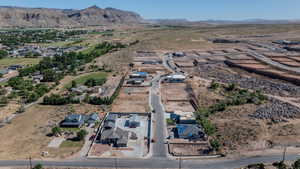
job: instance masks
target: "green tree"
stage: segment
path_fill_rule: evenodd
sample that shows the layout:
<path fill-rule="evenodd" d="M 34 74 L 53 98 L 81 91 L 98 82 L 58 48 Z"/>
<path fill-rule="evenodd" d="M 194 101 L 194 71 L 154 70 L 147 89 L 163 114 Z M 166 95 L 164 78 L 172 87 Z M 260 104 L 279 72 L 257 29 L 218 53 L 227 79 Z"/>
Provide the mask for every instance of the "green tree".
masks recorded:
<path fill-rule="evenodd" d="M 77 82 L 73 80 L 71 86 L 72 88 L 76 88 L 77 86 Z"/>
<path fill-rule="evenodd" d="M 52 130 L 51 130 L 53 135 L 56 136 L 60 136 L 62 132 L 61 128 L 60 128 L 56 126 L 57 127 L 53 127 Z"/>
<path fill-rule="evenodd" d="M 209 88 L 213 90 L 215 90 L 219 88 L 220 86 L 220 84 L 214 81 L 212 81 L 210 87 Z"/>
<path fill-rule="evenodd" d="M 216 139 L 212 139 L 211 141 L 210 139 L 210 144 L 214 150 L 215 151 L 219 151 L 221 146 L 220 142 L 218 142 L 220 141 Z"/>
<path fill-rule="evenodd" d="M 215 127 L 208 119 L 204 118 L 203 118 L 199 120 L 199 122 L 203 128 L 206 134 L 208 135 L 212 135 L 216 132 L 216 128 Z"/>
<path fill-rule="evenodd" d="M 0 50 L 0 59 L 2 59 L 8 56 L 8 52 L 4 50 Z"/>
<path fill-rule="evenodd" d="M 83 141 L 87 135 L 89 133 L 85 130 L 79 130 L 81 131 L 77 132 L 77 138 L 79 141 Z"/>
<path fill-rule="evenodd" d="M 8 104 L 8 100 L 7 97 L 3 96 L 1 97 L 0 98 L 0 107 L 6 106 Z"/>
<path fill-rule="evenodd" d="M 236 89 L 236 85 L 234 83 L 232 83 L 230 84 L 226 87 L 227 92 L 228 91 L 232 91 Z"/>

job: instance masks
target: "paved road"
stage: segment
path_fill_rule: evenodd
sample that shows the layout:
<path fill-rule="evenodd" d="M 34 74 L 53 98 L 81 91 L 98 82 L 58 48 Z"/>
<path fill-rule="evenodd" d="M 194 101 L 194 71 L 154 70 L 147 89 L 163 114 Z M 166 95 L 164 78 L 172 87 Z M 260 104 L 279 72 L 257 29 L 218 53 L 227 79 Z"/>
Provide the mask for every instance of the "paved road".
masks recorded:
<path fill-rule="evenodd" d="M 164 110 L 159 93 L 160 78 L 156 78 L 152 83 L 151 92 L 150 100 L 151 98 L 151 104 L 152 108 L 156 111 L 155 112 L 154 114 L 153 112 L 154 126 L 151 128 L 154 129 L 154 135 L 153 137 L 155 141 L 156 142 L 152 144 L 152 157 L 155 158 L 159 157 L 160 158 L 166 158 L 167 156 L 167 149 L 165 143 L 166 132 L 166 127 L 164 115 L 165 114 Z"/>
<path fill-rule="evenodd" d="M 77 161 L 32 161 L 33 165 L 38 164 L 43 164 L 44 166 L 55 167 L 79 167 L 102 168 L 142 168 L 146 169 L 153 168 L 178 168 L 178 164 L 179 164 L 178 160 L 170 160 L 166 158 L 152 158 L 150 159 L 116 159 L 118 160 L 112 159 L 89 159 Z M 277 156 L 251 157 L 247 158 L 242 158 L 234 160 L 218 159 L 186 160 L 182 162 L 182 168 L 199 169 L 230 169 L 239 168 L 251 164 L 264 162 L 265 163 L 271 163 L 275 161 L 280 161 L 283 157 L 279 155 Z M 0 167 L 21 166 L 29 166 L 29 161 L 0 161 Z M 295 160 L 300 157 L 300 156 L 296 155 L 287 155 L 285 160 Z"/>

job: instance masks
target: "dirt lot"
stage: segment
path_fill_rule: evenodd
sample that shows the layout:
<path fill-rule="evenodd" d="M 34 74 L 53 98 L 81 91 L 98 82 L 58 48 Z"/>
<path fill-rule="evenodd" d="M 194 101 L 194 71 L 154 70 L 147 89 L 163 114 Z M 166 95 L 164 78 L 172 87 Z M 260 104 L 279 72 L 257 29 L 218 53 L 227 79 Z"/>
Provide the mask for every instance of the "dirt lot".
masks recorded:
<path fill-rule="evenodd" d="M 112 112 L 148 112 L 149 110 L 149 104 L 148 102 L 149 98 L 148 91 L 149 93 L 149 88 L 147 87 L 123 87 L 121 90 L 120 94 L 114 103 L 112 107 Z"/>
<path fill-rule="evenodd" d="M 0 143 L 0 159 L 27 159 L 30 155 L 34 158 L 41 158 L 41 153 L 44 151 L 49 151 L 49 157 L 58 158 L 66 157 L 71 155 L 79 150 L 78 147 L 67 147 L 60 149 L 52 149 L 47 147 L 52 138 L 47 136 L 50 132 L 53 126 L 54 126 L 62 120 L 63 120 L 66 114 L 71 111 L 75 111 L 76 113 L 99 112 L 98 106 L 85 105 L 63 106 L 47 106 L 37 105 L 30 108 L 24 113 L 18 116 L 9 124 L 0 129 Z"/>
<path fill-rule="evenodd" d="M 251 104 L 246 104 L 241 106 L 230 106 L 227 110 L 213 114 L 209 119 L 213 122 L 217 129 L 217 131 L 214 137 L 218 139 L 222 143 L 223 147 L 222 152 L 231 154 L 237 152 L 241 153 L 251 151 L 264 150 L 283 145 L 298 146 L 300 142 L 299 130 L 298 129 L 300 126 L 300 119 L 292 119 L 285 122 L 275 123 L 270 120 L 261 120 L 250 118 L 249 115 L 256 111 L 259 105 Z M 206 86 L 201 86 L 197 87 L 195 84 L 193 88 L 197 88 L 196 93 L 199 93 L 198 97 L 199 103 L 201 107 L 206 107 L 214 104 L 218 101 L 224 99 L 224 96 L 220 95 L 218 92 L 209 90 Z"/>
<path fill-rule="evenodd" d="M 164 104 L 166 111 L 169 112 L 179 111 L 184 112 L 193 112 L 195 111 L 191 104 L 190 105 L 189 99 L 190 99 L 189 95 L 187 91 L 187 87 L 186 83 L 164 83 L 161 88 L 161 92 L 162 100 Z"/>

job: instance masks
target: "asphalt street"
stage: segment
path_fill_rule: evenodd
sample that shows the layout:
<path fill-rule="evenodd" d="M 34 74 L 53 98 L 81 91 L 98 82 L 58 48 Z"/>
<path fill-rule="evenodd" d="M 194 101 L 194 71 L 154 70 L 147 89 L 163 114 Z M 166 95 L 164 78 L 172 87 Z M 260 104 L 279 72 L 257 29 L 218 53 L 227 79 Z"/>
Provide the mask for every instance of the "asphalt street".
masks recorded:
<path fill-rule="evenodd" d="M 161 101 L 159 94 L 159 87 L 160 79 L 159 79 L 152 82 L 151 102 L 152 108 L 154 109 L 155 113 L 152 114 L 155 122 L 154 121 L 154 126 L 151 128 L 154 129 L 154 137 L 153 137 L 155 141 L 152 145 L 153 147 L 152 157 L 154 158 L 158 157 L 162 158 L 166 158 L 167 156 L 167 149 L 165 143 L 165 139 L 166 135 L 165 131 L 166 129 L 164 114 L 165 113 Z"/>

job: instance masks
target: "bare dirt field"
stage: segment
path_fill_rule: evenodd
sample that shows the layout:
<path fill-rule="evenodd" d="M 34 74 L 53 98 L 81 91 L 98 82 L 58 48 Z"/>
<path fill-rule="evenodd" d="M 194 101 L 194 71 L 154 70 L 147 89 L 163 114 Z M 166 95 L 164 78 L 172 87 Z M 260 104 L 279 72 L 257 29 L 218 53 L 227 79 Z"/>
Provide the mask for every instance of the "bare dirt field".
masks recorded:
<path fill-rule="evenodd" d="M 0 129 L 0 143 L 0 159 L 27 159 L 30 155 L 34 158 L 41 158 L 42 152 L 46 151 L 50 154 L 45 158 L 64 158 L 69 156 L 78 151 L 78 147 L 66 147 L 58 149 L 52 149 L 47 147 L 52 138 L 47 136 L 51 131 L 52 127 L 59 123 L 62 119 L 63 120 L 66 114 L 71 111 L 75 113 L 85 113 L 100 112 L 98 106 L 86 106 L 82 105 L 66 106 L 47 106 L 37 105 L 30 108 L 24 113 L 19 115 L 9 124 Z"/>
<path fill-rule="evenodd" d="M 148 92 L 149 94 L 149 88 L 147 87 L 123 87 L 121 90 L 120 94 L 114 103 L 112 107 L 112 112 L 148 112 L 149 110 L 149 106 L 148 102 L 149 98 Z"/>

